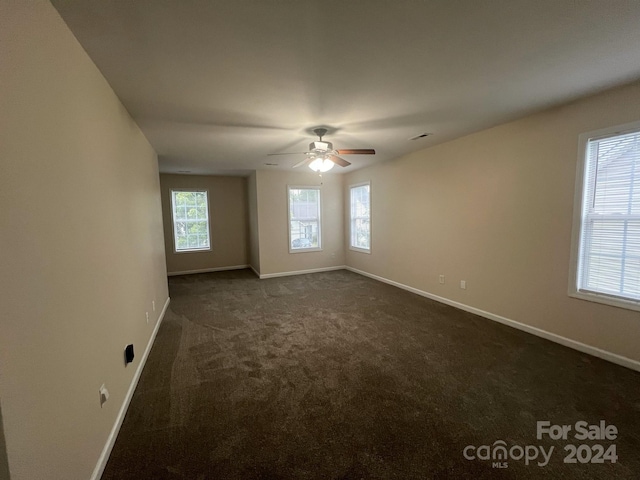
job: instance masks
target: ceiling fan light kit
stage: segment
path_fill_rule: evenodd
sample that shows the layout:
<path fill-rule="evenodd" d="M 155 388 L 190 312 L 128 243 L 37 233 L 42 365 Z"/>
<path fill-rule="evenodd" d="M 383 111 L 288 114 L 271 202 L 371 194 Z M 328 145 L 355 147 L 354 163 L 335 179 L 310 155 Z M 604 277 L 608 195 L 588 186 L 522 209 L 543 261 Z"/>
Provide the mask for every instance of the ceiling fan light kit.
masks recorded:
<path fill-rule="evenodd" d="M 298 153 L 282 153 L 268 154 L 272 155 L 304 154 L 308 158 L 292 166 L 295 168 L 307 164 L 312 171 L 322 173 L 330 170 L 336 165 L 343 167 L 351 165 L 351 163 L 337 155 L 348 155 L 352 154 L 369 155 L 375 154 L 375 149 L 343 149 L 333 150 L 333 143 L 323 141 L 322 137 L 329 131 L 325 128 L 317 128 L 312 131 L 319 137 L 319 141 L 314 141 L 309 144 L 309 151 Z"/>
<path fill-rule="evenodd" d="M 329 158 L 317 157 L 309 164 L 309 168 L 313 171 L 323 173 L 328 171 L 332 169 L 335 165 Z"/>

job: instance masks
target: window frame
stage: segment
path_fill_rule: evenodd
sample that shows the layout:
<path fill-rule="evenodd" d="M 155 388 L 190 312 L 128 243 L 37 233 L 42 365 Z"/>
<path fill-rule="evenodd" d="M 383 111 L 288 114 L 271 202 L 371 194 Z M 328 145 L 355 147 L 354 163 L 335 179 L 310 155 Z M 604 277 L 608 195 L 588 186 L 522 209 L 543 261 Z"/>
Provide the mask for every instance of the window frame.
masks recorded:
<path fill-rule="evenodd" d="M 371 254 L 372 242 L 372 221 L 371 217 L 372 205 L 372 194 L 371 181 L 367 181 L 349 185 L 349 192 L 348 196 L 349 206 L 349 237 L 348 241 L 350 250 L 362 253 Z M 352 202 L 352 193 L 353 189 L 363 186 L 369 186 L 369 215 L 368 219 L 369 221 L 369 248 L 367 249 L 353 245 L 353 228 L 354 222 Z"/>
<path fill-rule="evenodd" d="M 629 123 L 587 132 L 579 135 L 578 154 L 575 183 L 573 217 L 570 258 L 569 284 L 568 293 L 570 297 L 635 311 L 640 311 L 640 300 L 631 299 L 604 293 L 583 290 L 579 289 L 582 234 L 585 200 L 587 176 L 588 152 L 588 145 L 590 141 L 619 136 L 635 132 L 640 132 L 640 121 Z"/>
<path fill-rule="evenodd" d="M 322 251 L 322 230 L 322 190 L 321 186 L 311 185 L 287 185 L 287 230 L 288 252 L 292 254 L 314 252 Z M 291 190 L 300 190 L 298 189 L 318 190 L 318 247 L 298 248 L 292 248 L 291 227 Z"/>
<path fill-rule="evenodd" d="M 209 193 L 208 189 L 198 188 L 171 188 L 169 194 L 171 221 L 171 234 L 173 245 L 173 254 L 200 253 L 212 251 L 212 242 L 211 227 L 210 210 Z M 178 250 L 177 246 L 176 229 L 176 223 L 174 205 L 174 193 L 178 193 L 181 192 L 205 193 L 206 197 L 207 234 L 209 238 L 208 247 L 202 248 L 191 248 L 182 250 Z"/>

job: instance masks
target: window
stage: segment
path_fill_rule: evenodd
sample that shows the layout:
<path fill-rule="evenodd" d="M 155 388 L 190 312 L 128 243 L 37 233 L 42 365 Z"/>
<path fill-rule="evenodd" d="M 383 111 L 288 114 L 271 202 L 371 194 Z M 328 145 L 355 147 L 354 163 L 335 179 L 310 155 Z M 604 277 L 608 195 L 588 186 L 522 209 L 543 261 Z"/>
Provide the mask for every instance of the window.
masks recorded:
<path fill-rule="evenodd" d="M 289 253 L 305 251 L 321 250 L 320 199 L 320 188 L 316 187 L 288 187 L 289 225 Z"/>
<path fill-rule="evenodd" d="M 201 190 L 171 190 L 171 197 L 173 228 L 174 244 L 175 252 L 186 252 L 210 250 L 209 218 L 208 209 L 208 196 L 207 191 Z"/>
<path fill-rule="evenodd" d="M 636 124 L 634 129 L 618 128 L 581 136 L 581 155 L 578 178 L 582 185 L 578 185 L 577 197 L 579 217 L 574 225 L 578 227 L 578 238 L 574 238 L 574 243 L 571 293 L 579 297 L 634 309 L 640 309 L 640 125 Z"/>
<path fill-rule="evenodd" d="M 370 183 L 355 185 L 350 187 L 350 248 L 356 250 L 370 252 L 371 237 L 370 214 Z"/>

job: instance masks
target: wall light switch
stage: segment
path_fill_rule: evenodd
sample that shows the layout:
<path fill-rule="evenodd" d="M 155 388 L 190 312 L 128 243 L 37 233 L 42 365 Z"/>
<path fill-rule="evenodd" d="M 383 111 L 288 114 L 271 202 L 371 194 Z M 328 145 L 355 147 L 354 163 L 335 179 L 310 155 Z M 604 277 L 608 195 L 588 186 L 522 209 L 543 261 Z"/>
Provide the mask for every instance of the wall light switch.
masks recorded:
<path fill-rule="evenodd" d="M 149 312 L 146 312 L 146 323 L 149 323 Z"/>
<path fill-rule="evenodd" d="M 108 399 L 109 397 L 109 393 L 104 383 L 100 388 L 99 391 L 100 399 L 100 403 L 101 409 Z"/>
<path fill-rule="evenodd" d="M 461 280 L 460 283 L 460 288 L 462 289 L 466 289 L 466 282 L 465 280 Z"/>
<path fill-rule="evenodd" d="M 443 275 L 439 275 L 439 282 L 440 284 L 444 284 L 445 282 L 445 276 Z"/>

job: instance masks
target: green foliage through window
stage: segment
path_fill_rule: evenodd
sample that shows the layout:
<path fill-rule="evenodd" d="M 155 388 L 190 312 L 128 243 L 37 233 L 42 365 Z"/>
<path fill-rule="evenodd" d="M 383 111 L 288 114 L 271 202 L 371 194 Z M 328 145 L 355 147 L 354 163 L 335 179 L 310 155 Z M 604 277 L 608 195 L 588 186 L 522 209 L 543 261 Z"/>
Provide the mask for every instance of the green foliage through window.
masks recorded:
<path fill-rule="evenodd" d="M 172 190 L 171 195 L 172 205 L 173 229 L 175 249 L 178 252 L 206 250 L 210 249 L 209 223 L 207 191 L 184 191 Z"/>

